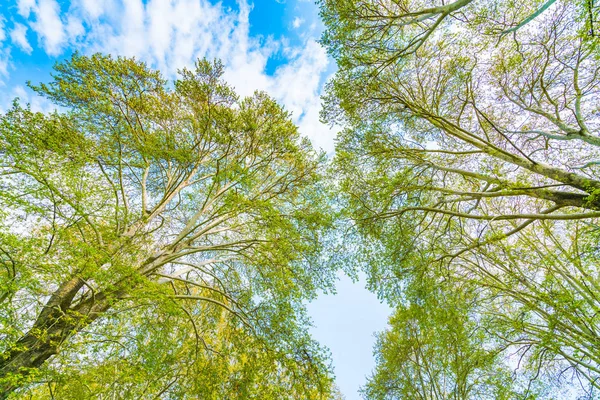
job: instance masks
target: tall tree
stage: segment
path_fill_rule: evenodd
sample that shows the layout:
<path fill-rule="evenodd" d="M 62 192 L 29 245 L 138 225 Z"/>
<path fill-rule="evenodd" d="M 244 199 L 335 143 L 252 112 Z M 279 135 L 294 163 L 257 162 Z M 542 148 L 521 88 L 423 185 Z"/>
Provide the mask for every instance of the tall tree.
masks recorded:
<path fill-rule="evenodd" d="M 331 223 L 321 173 L 323 159 L 298 132 L 287 113 L 263 92 L 242 100 L 221 80 L 222 64 L 198 61 L 193 70 L 183 69 L 174 84 L 167 83 L 158 72 L 133 59 L 97 55 L 87 57 L 75 54 L 71 59 L 56 65 L 52 82 L 31 87 L 61 108 L 50 114 L 35 113 L 17 103 L 0 120 L 1 191 L 0 260 L 2 264 L 0 319 L 0 399 L 16 391 L 39 398 L 143 398 L 151 396 L 182 398 L 327 398 L 332 390 L 330 372 L 324 352 L 307 334 L 303 300 L 330 286 L 334 274 L 321 263 L 320 252 Z"/>
<path fill-rule="evenodd" d="M 327 29 L 322 40 L 341 67 L 329 87 L 323 117 L 344 127 L 338 141 L 335 165 L 350 216 L 368 245 L 354 247 L 366 250 L 371 286 L 392 303 L 426 300 L 412 297 L 405 288 L 418 277 L 428 276 L 431 282 L 457 287 L 476 285 L 477 306 L 467 315 L 485 328 L 488 343 L 504 342 L 504 357 L 511 353 L 529 379 L 545 377 L 580 379 L 585 390 L 599 385 L 600 361 L 593 349 L 600 339 L 598 267 L 595 226 L 600 215 L 598 165 L 599 136 L 598 101 L 600 95 L 598 37 L 591 35 L 584 2 L 454 2 L 444 6 L 411 1 L 389 2 L 350 2 L 333 0 L 320 3 Z M 461 7 L 432 17 L 433 9 Z M 428 325 L 429 330 L 443 329 L 442 325 Z"/>

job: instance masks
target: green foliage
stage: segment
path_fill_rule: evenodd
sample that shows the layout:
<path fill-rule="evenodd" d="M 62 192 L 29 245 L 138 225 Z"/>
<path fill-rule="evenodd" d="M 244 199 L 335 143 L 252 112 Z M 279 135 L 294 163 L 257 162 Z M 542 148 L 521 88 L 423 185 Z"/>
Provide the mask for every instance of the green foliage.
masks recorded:
<path fill-rule="evenodd" d="M 476 320 L 472 319 L 474 300 L 478 300 L 471 290 L 446 283 L 440 285 L 424 280 L 407 289 L 407 304 L 399 306 L 389 320 L 390 328 L 379 334 L 376 346 L 377 368 L 364 389 L 367 398 L 380 399 L 400 399 L 411 398 L 434 399 L 456 399 L 479 398 L 501 399 L 524 398 L 521 394 L 515 392 L 510 370 L 500 362 L 498 344 L 490 343 L 484 330 Z"/>
<path fill-rule="evenodd" d="M 0 398 L 83 398 L 328 398 L 333 388 L 327 354 L 307 335 L 303 301 L 332 286 L 335 271 L 322 262 L 321 250 L 334 224 L 322 175 L 324 156 L 316 153 L 290 120 L 289 114 L 263 92 L 242 100 L 221 79 L 223 68 L 219 62 L 198 61 L 192 70 L 184 69 L 172 85 L 143 63 L 130 58 L 76 55 L 56 65 L 52 82 L 30 87 L 62 108 L 58 111 L 42 115 L 16 103 L 0 120 L 0 209 L 1 297 Z"/>
<path fill-rule="evenodd" d="M 319 3 L 326 27 L 322 42 L 341 67 L 326 89 L 322 119 L 341 126 L 333 168 L 352 239 L 347 251 L 353 253 L 368 276 L 370 289 L 397 308 L 388 330 L 380 335 L 376 350 L 377 368 L 363 392 L 369 398 L 559 398 L 568 386 L 578 387 L 580 395 L 592 397 L 598 387 L 600 360 L 594 349 L 598 340 L 600 300 L 597 243 L 590 232 L 600 216 L 596 193 L 600 187 L 598 159 L 598 38 L 590 35 L 582 12 L 586 2 L 558 1 L 398 1 L 394 2 L 326 0 Z M 471 366 L 472 357 L 482 357 L 481 368 Z M 458 366 L 466 368 L 467 374 L 458 373 Z M 414 363 L 420 353 L 424 362 Z M 466 385 L 474 391 L 458 390 Z"/>

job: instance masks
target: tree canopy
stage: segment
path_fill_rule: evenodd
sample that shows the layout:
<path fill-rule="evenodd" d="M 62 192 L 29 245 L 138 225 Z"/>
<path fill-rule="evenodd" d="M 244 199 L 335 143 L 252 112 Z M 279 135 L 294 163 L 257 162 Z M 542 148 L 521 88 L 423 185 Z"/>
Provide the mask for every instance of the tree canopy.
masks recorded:
<path fill-rule="evenodd" d="M 0 119 L 0 399 L 164 398 L 169 399 L 340 399 L 327 350 L 310 337 L 305 302 L 332 289 L 338 267 L 366 273 L 369 288 L 394 308 L 387 329 L 377 334 L 374 352 L 376 367 L 361 390 L 365 399 L 518 399 L 596 398 L 600 389 L 600 105 L 600 35 L 595 26 L 597 7 L 587 0 L 320 0 L 325 29 L 321 41 L 339 66 L 323 97 L 322 119 L 341 128 L 331 163 L 300 135 L 288 112 L 262 91 L 243 99 L 222 80 L 223 64 L 200 59 L 172 82 L 134 58 L 76 54 L 56 65 L 50 82 L 28 85 L 56 106 L 54 112 L 38 113 L 16 101 Z"/>
<path fill-rule="evenodd" d="M 321 261 L 321 250 L 333 223 L 322 178 L 324 156 L 313 151 L 307 138 L 301 138 L 288 113 L 264 93 L 241 99 L 221 79 L 223 65 L 199 59 L 193 69 L 182 69 L 173 84 L 136 59 L 96 55 L 89 57 L 76 54 L 56 66 L 51 83 L 30 86 L 58 106 L 57 111 L 43 115 L 17 103 L 0 119 L 0 259 L 1 265 L 0 296 L 0 398 L 110 398 L 145 398 L 268 399 L 329 398 L 333 387 L 327 352 L 307 335 L 307 321 L 302 301 L 331 286 L 334 271 Z"/>
<path fill-rule="evenodd" d="M 334 168 L 347 212 L 361 244 L 353 246 L 362 256 L 372 289 L 397 307 L 389 332 L 381 334 L 376 350 L 378 367 L 364 390 L 369 399 L 424 398 L 509 398 L 490 389 L 506 386 L 503 365 L 513 372 L 514 387 L 506 392 L 521 393 L 519 398 L 552 396 L 563 384 L 579 386 L 591 396 L 598 388 L 600 361 L 597 354 L 600 306 L 597 247 L 599 148 L 599 38 L 590 32 L 587 3 L 567 1 L 457 1 L 453 2 L 324 0 L 320 4 L 326 28 L 322 41 L 341 67 L 328 87 L 322 118 L 341 125 Z M 483 350 L 485 361 L 458 372 Z M 493 381 L 481 382 L 482 374 Z"/>

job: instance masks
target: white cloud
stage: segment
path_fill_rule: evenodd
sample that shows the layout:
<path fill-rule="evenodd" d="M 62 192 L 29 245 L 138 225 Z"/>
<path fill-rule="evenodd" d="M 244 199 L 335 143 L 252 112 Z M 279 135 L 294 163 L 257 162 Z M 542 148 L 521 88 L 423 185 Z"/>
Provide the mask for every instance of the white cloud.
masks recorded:
<path fill-rule="evenodd" d="M 0 48 L 0 78 L 3 78 L 7 77 L 8 75 L 8 69 L 10 54 L 9 48 Z M 0 79 L 0 86 L 4 86 L 4 80 Z"/>
<path fill-rule="evenodd" d="M 56 0 L 18 0 L 18 13 L 25 18 L 29 19 L 33 13 L 33 21 L 29 24 L 32 30 L 37 33 L 38 40 L 46 53 L 51 56 L 57 56 L 61 54 L 68 42 L 69 37 L 60 16 L 60 8 Z M 17 30 L 15 43 L 25 50 L 29 47 L 28 43 L 24 47 L 24 36 L 17 36 L 22 32 Z M 74 19 L 68 28 L 72 34 L 83 33 L 82 29 L 77 29 Z"/>
<path fill-rule="evenodd" d="M 11 41 L 15 44 L 22 50 L 29 55 L 32 51 L 32 48 L 27 39 L 26 35 L 27 31 L 27 27 L 24 25 L 19 23 L 15 23 L 14 27 L 10 34 Z"/>
<path fill-rule="evenodd" d="M 115 7 L 111 0 L 73 0 L 72 5 L 76 8 L 80 8 L 86 18 L 93 20 L 97 19 L 106 13 L 110 10 Z"/>
<path fill-rule="evenodd" d="M 34 8 L 33 6 L 33 11 L 36 17 L 36 21 L 30 25 L 38 35 L 46 53 L 51 56 L 55 56 L 60 55 L 67 42 L 67 36 L 59 14 L 60 10 L 58 3 L 54 0 L 39 0 Z"/>
<path fill-rule="evenodd" d="M 28 18 L 32 9 L 36 6 L 36 0 L 18 0 L 17 5 L 18 9 L 18 13 L 22 16 L 26 18 Z"/>
<path fill-rule="evenodd" d="M 0 18 L 0 44 L 6 37 L 6 35 L 4 23 L 4 19 L 1 15 Z"/>
<path fill-rule="evenodd" d="M 65 28 L 67 34 L 70 39 L 74 39 L 85 34 L 85 29 L 80 18 L 69 14 Z"/>
<path fill-rule="evenodd" d="M 5 43 L 3 46 L 2 42 L 6 39 L 5 23 L 5 19 L 0 15 L 0 78 L 8 76 L 8 69 L 10 54 L 10 49 Z M 3 80 L 0 79 L 0 85 L 3 85 Z"/>
<path fill-rule="evenodd" d="M 304 22 L 304 19 L 303 19 L 299 17 L 295 17 L 292 23 L 292 26 L 296 29 L 300 27 Z"/>

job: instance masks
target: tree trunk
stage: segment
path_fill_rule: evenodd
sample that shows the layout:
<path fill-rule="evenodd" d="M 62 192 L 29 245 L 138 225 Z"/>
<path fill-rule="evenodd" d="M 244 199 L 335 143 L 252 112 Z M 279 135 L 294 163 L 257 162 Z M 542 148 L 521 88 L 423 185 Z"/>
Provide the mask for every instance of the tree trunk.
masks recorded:
<path fill-rule="evenodd" d="M 73 303 L 75 296 L 86 283 L 81 277 L 74 276 L 62 284 L 51 296 L 41 311 L 32 328 L 9 349 L 0 355 L 0 400 L 4 400 L 13 392 L 24 385 L 26 377 L 40 367 L 52 356 L 58 352 L 63 342 L 76 334 L 98 318 L 105 312 L 135 284 L 125 281 L 106 291 L 96 292 L 94 296 Z M 170 258 L 175 250 L 170 249 L 157 256 L 150 257 L 140 264 L 140 268 L 147 274 Z"/>
<path fill-rule="evenodd" d="M 67 339 L 99 317 L 108 307 L 108 303 L 105 298 L 84 301 L 71 309 L 72 302 L 76 294 L 84 285 L 84 281 L 78 277 L 74 277 L 62 284 L 51 296 L 45 305 L 31 329 L 8 350 L 0 356 L 0 400 L 6 399 L 14 391 L 22 386 L 27 376 L 40 367 L 53 355 L 57 354 L 62 343 Z"/>

